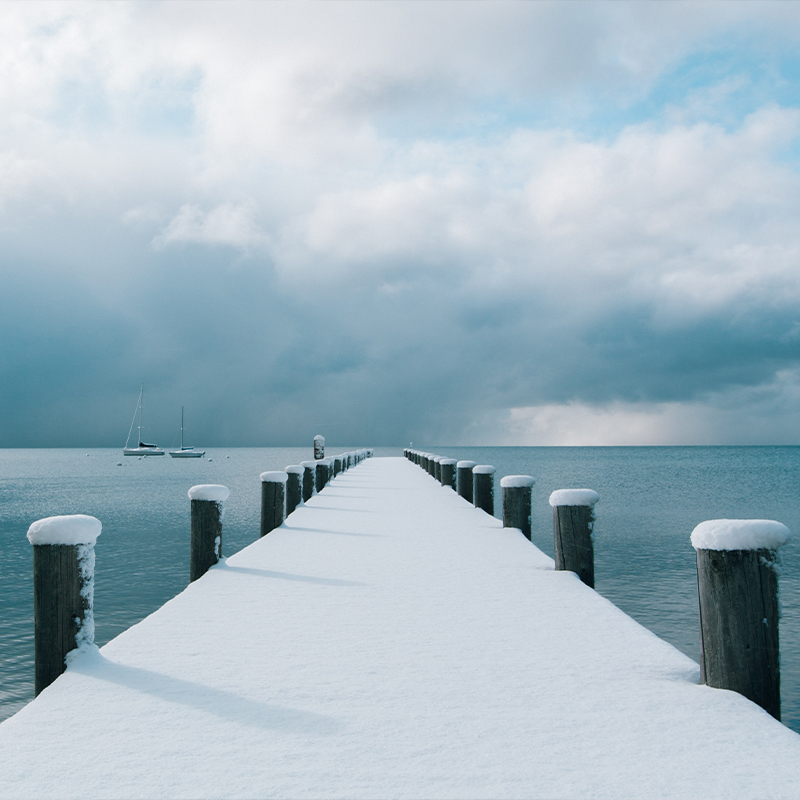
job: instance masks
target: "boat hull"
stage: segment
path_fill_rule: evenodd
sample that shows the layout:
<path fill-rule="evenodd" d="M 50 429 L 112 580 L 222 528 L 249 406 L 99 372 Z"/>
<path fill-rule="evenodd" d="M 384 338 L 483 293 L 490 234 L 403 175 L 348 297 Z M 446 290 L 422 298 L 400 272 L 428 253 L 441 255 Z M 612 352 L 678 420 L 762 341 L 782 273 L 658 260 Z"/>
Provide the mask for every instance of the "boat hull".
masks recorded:
<path fill-rule="evenodd" d="M 165 455 L 165 451 L 158 448 L 123 448 L 123 456 L 161 456 Z"/>
<path fill-rule="evenodd" d="M 169 451 L 169 455 L 173 458 L 200 458 L 205 455 L 205 451 Z"/>

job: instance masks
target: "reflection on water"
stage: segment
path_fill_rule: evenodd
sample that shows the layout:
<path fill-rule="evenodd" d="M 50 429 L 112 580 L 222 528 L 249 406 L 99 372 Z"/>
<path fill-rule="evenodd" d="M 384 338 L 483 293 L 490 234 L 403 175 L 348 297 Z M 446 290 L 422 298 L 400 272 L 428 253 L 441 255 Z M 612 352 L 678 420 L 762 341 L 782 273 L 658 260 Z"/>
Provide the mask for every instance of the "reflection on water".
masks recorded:
<path fill-rule="evenodd" d="M 208 451 L 206 459 L 186 460 L 121 458 L 120 450 L 0 450 L 0 543 L 4 576 L 0 584 L 0 641 L 3 657 L 0 667 L 0 720 L 15 712 L 33 696 L 32 554 L 25 535 L 31 521 L 54 514 L 85 513 L 99 517 L 104 527 L 98 542 L 95 602 L 97 643 L 101 645 L 146 616 L 184 588 L 188 581 L 189 515 L 188 487 L 198 483 L 223 483 L 232 490 L 226 508 L 222 551 L 228 556 L 258 538 L 261 471 L 281 468 L 311 457 L 310 448 L 240 449 Z M 534 487 L 533 542 L 552 555 L 552 517 L 547 497 L 557 488 L 586 487 L 600 492 L 595 531 L 596 589 L 630 615 L 696 660 L 699 653 L 695 559 L 688 536 L 699 521 L 721 517 L 779 519 L 800 536 L 800 447 L 694 448 L 460 448 L 425 446 L 434 453 L 495 465 L 498 475 L 531 474 L 538 480 Z M 800 732 L 800 551 L 796 540 L 783 548 L 781 643 L 783 720 Z M 399 449 L 376 448 L 376 456 L 401 454 Z M 500 516 L 500 490 L 496 491 L 496 514 Z M 327 448 L 331 453 L 352 448 Z"/>

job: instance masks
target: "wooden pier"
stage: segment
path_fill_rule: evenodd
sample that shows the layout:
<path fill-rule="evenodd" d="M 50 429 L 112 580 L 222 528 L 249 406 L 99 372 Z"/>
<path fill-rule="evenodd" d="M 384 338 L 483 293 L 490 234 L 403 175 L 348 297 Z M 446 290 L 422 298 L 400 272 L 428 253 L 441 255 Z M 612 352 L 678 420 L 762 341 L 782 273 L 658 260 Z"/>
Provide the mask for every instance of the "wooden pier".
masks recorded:
<path fill-rule="evenodd" d="M 103 647 L 78 654 L 66 672 L 19 713 L 0 725 L 0 798 L 192 797 L 627 798 L 800 798 L 800 737 L 740 695 L 700 685 L 699 666 L 624 614 L 569 572 L 562 572 L 517 529 L 507 527 L 404 458 L 371 458 L 338 475 L 267 535 L 215 566 L 162 608 Z"/>

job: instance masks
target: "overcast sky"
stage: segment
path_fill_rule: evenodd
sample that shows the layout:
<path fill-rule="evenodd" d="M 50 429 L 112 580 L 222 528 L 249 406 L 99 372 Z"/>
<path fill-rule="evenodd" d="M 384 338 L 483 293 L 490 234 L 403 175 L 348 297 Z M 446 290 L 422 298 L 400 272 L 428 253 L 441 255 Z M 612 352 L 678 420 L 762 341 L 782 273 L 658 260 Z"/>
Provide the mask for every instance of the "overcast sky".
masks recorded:
<path fill-rule="evenodd" d="M 146 440 L 170 446 L 178 434 L 182 404 L 191 442 L 202 446 L 307 444 L 316 432 L 340 444 L 799 444 L 800 423 L 800 3 L 625 2 L 1 3 L 0 11 L 0 446 L 122 446 L 144 379 Z"/>

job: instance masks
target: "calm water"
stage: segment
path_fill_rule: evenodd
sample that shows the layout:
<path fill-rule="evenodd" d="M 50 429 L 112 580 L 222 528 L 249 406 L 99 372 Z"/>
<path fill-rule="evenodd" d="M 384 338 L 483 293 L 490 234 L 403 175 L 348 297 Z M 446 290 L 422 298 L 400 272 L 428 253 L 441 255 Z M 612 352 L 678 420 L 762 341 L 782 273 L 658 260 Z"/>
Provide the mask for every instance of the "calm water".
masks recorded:
<path fill-rule="evenodd" d="M 259 473 L 311 458 L 311 448 L 236 449 L 207 451 L 206 459 L 190 460 L 122 458 L 120 450 L 0 450 L 0 545 L 3 567 L 0 585 L 0 719 L 8 717 L 33 697 L 32 555 L 25 534 L 31 521 L 55 514 L 88 513 L 101 519 L 104 531 L 98 540 L 95 597 L 96 641 L 100 646 L 147 615 L 184 588 L 188 581 L 189 527 L 188 488 L 197 483 L 223 483 L 232 490 L 226 505 L 223 551 L 228 556 L 258 538 L 260 492 Z M 688 535 L 698 522 L 714 518 L 770 518 L 782 521 L 800 537 L 800 447 L 596 448 L 464 448 L 424 446 L 433 453 L 495 465 L 499 474 L 531 474 L 538 480 L 534 488 L 533 542 L 552 555 L 552 515 L 546 499 L 556 488 L 587 487 L 598 491 L 595 555 L 597 590 L 647 627 L 696 660 L 699 654 L 695 559 Z M 800 548 L 796 541 L 783 548 L 781 644 L 783 720 L 800 733 Z M 375 455 L 401 455 L 401 448 L 376 448 Z M 353 448 L 327 448 L 330 454 Z"/>

